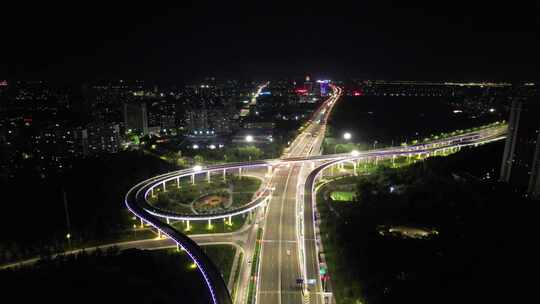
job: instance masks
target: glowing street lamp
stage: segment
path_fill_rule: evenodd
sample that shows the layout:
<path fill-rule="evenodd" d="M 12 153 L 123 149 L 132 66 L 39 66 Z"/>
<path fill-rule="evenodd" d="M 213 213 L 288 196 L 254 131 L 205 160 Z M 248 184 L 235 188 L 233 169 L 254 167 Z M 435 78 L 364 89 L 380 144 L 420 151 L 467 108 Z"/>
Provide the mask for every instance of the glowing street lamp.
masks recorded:
<path fill-rule="evenodd" d="M 352 134 L 348 132 L 347 132 L 343 134 L 343 138 L 346 140 L 350 140 L 352 138 Z"/>
<path fill-rule="evenodd" d="M 252 135 L 247 135 L 245 138 L 246 142 L 253 142 L 254 139 Z"/>

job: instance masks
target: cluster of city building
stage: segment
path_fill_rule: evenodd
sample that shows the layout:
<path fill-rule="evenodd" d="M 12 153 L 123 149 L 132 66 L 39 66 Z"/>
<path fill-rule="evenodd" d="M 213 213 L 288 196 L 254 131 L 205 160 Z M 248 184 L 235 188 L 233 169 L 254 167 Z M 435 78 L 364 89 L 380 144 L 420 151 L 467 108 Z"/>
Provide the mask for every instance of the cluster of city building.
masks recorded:
<path fill-rule="evenodd" d="M 106 153 L 116 153 L 124 149 L 135 149 L 144 138 L 158 137 L 164 140 L 182 138 L 182 142 L 189 143 L 188 147 L 223 147 L 226 143 L 244 142 L 247 134 L 253 139 L 250 144 L 272 143 L 276 118 L 284 120 L 294 119 L 298 120 L 305 116 L 306 111 L 292 108 L 304 102 L 314 103 L 320 99 L 320 92 L 315 92 L 315 84 L 308 80 L 299 84 L 292 80 L 275 81 L 270 84 L 252 81 L 218 80 L 212 76 L 194 83 L 180 86 L 151 85 L 143 81 L 104 81 L 73 85 L 57 84 L 41 81 L 15 81 L 1 80 L 0 85 L 0 165 L 2 178 L 14 177 L 18 172 L 32 172 L 45 177 L 51 173 L 65 170 L 71 160 Z M 298 87 L 308 88 L 307 94 L 297 94 Z"/>

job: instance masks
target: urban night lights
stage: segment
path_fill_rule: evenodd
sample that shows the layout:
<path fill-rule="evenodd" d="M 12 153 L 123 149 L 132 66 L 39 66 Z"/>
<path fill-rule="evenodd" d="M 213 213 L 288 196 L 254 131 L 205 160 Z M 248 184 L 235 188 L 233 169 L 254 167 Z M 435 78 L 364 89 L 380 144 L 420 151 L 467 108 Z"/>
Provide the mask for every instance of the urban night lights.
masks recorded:
<path fill-rule="evenodd" d="M 443 303 L 518 303 L 534 297 L 526 271 L 535 261 L 530 248 L 535 239 L 536 206 L 540 196 L 540 104 L 536 7 L 525 3 L 398 3 L 394 1 L 360 1 L 348 3 L 251 3 L 190 1 L 174 4 L 87 6 L 82 10 L 65 3 L 8 4 L 3 6 L 0 76 L 0 185 L 4 201 L 0 248 L 0 274 L 3 302 L 41 302 L 245 304 Z"/>

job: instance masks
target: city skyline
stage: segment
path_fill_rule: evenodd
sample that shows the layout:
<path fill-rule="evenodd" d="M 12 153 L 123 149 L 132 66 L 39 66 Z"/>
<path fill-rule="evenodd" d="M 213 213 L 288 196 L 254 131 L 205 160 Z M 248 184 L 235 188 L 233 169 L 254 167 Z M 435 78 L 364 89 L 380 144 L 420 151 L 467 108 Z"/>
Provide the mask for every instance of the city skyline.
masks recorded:
<path fill-rule="evenodd" d="M 525 272 L 535 262 L 530 247 L 534 239 L 536 206 L 540 198 L 540 78 L 538 60 L 539 3 L 384 1 L 349 2 L 184 2 L 173 4 L 141 3 L 48 3 L 3 5 L 6 16 L 0 20 L 0 185 L 3 200 L 0 228 L 0 280 L 4 283 L 2 298 L 21 302 L 90 303 L 294 304 L 513 303 L 532 297 L 533 289 Z"/>

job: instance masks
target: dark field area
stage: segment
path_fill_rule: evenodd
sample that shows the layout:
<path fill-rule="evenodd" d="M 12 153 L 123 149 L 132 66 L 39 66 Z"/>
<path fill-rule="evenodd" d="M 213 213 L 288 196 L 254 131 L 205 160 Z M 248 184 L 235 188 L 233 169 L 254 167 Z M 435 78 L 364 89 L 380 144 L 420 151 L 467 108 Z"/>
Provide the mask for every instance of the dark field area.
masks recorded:
<path fill-rule="evenodd" d="M 75 163 L 71 171 L 60 176 L 52 176 L 46 179 L 35 178 L 21 179 L 1 183 L 0 187 L 7 190 L 3 198 L 3 214 L 10 215 L 4 217 L 0 225 L 0 264 L 36 256 L 45 253 L 61 251 L 68 246 L 66 238 L 67 228 L 63 199 L 63 189 L 66 194 L 71 231 L 72 246 L 92 245 L 97 241 L 106 242 L 134 236 L 131 230 L 133 224 L 138 222 L 133 220 L 124 203 L 125 194 L 137 182 L 157 174 L 173 170 L 173 166 L 155 157 L 134 152 L 123 152 L 117 154 L 85 159 Z"/>
<path fill-rule="evenodd" d="M 339 303 L 454 303 L 511 303 L 523 302 L 532 292 L 528 269 L 534 260 L 529 250 L 534 238 L 534 216 L 538 209 L 534 201 L 528 201 L 505 185 L 495 182 L 503 146 L 502 142 L 463 151 L 453 155 L 428 159 L 411 166 L 398 169 L 382 168 L 370 175 L 342 180 L 356 188 L 356 199 L 351 202 L 332 203 L 329 196 L 333 188 L 332 184 L 323 187 L 318 194 L 319 209 L 321 213 L 321 232 L 334 290 Z M 421 227 L 438 233 L 424 239 L 406 238 L 380 234 L 381 227 L 400 227 Z M 489 171 L 491 178 L 485 179 Z"/>
<path fill-rule="evenodd" d="M 211 303 L 203 278 L 198 269 L 191 267 L 191 262 L 186 253 L 169 250 L 145 251 L 132 249 L 118 253 L 114 251 L 87 253 L 74 256 L 59 257 L 52 260 L 45 260 L 33 266 L 17 270 L 8 270 L 0 271 L 0 280 L 2 284 L 4 298 L 17 299 L 17 303 L 30 303 L 34 302 L 47 303 L 145 303 Z M 213 249 L 207 253 L 214 254 L 219 253 Z M 224 266 L 230 267 L 230 263 Z"/>
<path fill-rule="evenodd" d="M 407 97 L 363 96 L 359 97 L 345 96 L 337 104 L 329 120 L 330 128 L 330 136 L 342 139 L 343 133 L 348 132 L 352 133 L 351 141 L 372 146 L 374 141 L 378 141 L 376 147 L 390 146 L 393 140 L 394 145 L 415 139 L 422 139 L 434 134 L 479 126 L 486 123 L 490 123 L 499 120 L 506 119 L 507 115 L 498 111 L 481 117 L 472 118 L 462 113 L 455 114 L 452 112 L 455 108 L 449 105 L 447 101 L 437 97 Z"/>

